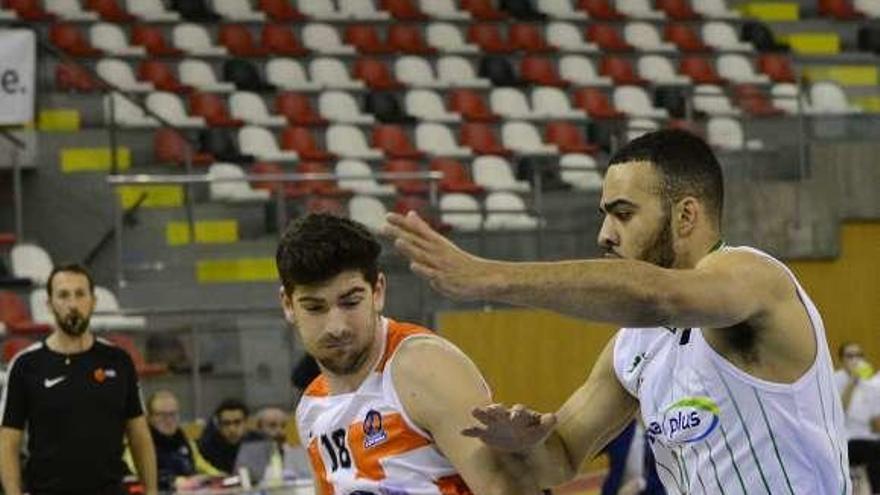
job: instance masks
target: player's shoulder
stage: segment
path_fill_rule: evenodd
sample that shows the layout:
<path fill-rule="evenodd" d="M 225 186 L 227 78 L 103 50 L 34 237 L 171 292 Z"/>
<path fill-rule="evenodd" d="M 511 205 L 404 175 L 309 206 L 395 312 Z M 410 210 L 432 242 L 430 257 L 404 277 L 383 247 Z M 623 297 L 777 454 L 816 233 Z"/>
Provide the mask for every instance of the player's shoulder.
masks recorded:
<path fill-rule="evenodd" d="M 45 348 L 45 342 L 41 340 L 42 341 L 37 341 L 25 347 L 17 352 L 10 361 L 8 369 L 28 367 L 37 361 Z"/>
<path fill-rule="evenodd" d="M 131 365 L 133 368 L 134 364 L 133 359 L 129 352 L 118 344 L 110 340 L 103 337 L 95 337 L 94 350 L 100 358 L 115 361 L 124 362 Z"/>

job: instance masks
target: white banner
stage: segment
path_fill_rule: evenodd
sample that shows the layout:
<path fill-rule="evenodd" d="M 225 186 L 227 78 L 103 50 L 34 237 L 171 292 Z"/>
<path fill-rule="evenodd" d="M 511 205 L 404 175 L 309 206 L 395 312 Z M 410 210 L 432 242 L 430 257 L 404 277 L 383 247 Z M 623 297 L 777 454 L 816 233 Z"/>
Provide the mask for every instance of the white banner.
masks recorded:
<path fill-rule="evenodd" d="M 32 30 L 16 29 L 2 29 L 0 33 L 0 125 L 28 124 L 34 120 L 34 104 L 36 88 L 35 81 L 35 63 L 36 43 L 35 34 Z"/>

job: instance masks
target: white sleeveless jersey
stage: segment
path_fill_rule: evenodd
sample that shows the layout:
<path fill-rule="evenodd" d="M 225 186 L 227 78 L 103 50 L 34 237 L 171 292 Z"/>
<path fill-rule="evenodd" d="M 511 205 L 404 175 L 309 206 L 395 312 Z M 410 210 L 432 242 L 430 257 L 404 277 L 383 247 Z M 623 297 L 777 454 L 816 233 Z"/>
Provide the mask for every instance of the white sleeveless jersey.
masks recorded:
<path fill-rule="evenodd" d="M 440 338 L 424 328 L 383 318 L 381 327 L 384 345 L 379 363 L 355 392 L 331 395 L 325 377 L 321 374 L 307 388 L 297 408 L 296 417 L 299 434 L 307 448 L 316 483 L 317 495 L 471 495 L 470 491 L 447 458 L 439 451 L 430 435 L 414 424 L 406 414 L 392 383 L 390 363 L 401 343 L 410 338 Z"/>
<path fill-rule="evenodd" d="M 806 373 L 792 384 L 773 383 L 756 378 L 740 370 L 711 348 L 704 339 L 700 329 L 624 328 L 618 332 L 614 347 L 614 367 L 617 376 L 627 391 L 639 400 L 647 435 L 656 459 L 658 473 L 669 494 L 700 494 L 845 495 L 851 492 L 842 405 L 834 386 L 832 363 L 821 318 L 815 306 L 786 267 L 797 288 L 797 293 L 809 315 L 817 345 L 816 360 Z M 746 247 L 728 249 L 744 249 L 772 259 L 768 254 Z"/>

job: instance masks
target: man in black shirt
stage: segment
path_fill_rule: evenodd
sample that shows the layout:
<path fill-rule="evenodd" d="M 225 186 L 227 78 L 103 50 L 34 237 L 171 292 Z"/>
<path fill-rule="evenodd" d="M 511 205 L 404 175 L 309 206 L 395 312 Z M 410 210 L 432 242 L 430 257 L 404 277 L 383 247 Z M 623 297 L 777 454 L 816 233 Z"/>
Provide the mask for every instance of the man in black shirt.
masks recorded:
<path fill-rule="evenodd" d="M 22 351 L 11 362 L 0 408 L 0 476 L 6 495 L 21 495 L 25 490 L 32 495 L 119 495 L 124 470 L 122 458 L 124 434 L 128 439 L 137 468 L 148 495 L 156 494 L 156 458 L 143 410 L 137 376 L 131 359 L 126 352 L 94 336 L 89 329 L 89 320 L 95 306 L 94 285 L 89 273 L 80 265 L 67 265 L 54 268 L 47 281 L 48 304 L 55 317 L 55 329 L 49 337 Z M 25 467 L 23 487 L 19 455 L 24 429 L 27 428 L 29 458 Z"/>
<path fill-rule="evenodd" d="M 247 431 L 247 424 L 248 410 L 245 404 L 236 399 L 226 399 L 217 407 L 213 416 L 203 432 L 198 444 L 200 452 L 208 462 L 219 470 L 230 474 L 234 474 L 235 461 L 242 442 L 263 438 L 261 434 Z"/>

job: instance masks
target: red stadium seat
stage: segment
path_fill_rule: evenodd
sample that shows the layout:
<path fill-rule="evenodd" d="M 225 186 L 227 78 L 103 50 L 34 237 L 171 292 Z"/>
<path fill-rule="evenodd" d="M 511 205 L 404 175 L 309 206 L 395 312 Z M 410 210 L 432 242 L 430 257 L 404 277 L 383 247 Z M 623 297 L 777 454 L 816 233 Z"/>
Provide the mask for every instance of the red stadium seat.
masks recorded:
<path fill-rule="evenodd" d="M 305 15 L 294 8 L 293 3 L 289 0 L 259 0 L 259 9 L 266 13 L 271 20 L 278 22 L 303 21 L 307 19 Z"/>
<path fill-rule="evenodd" d="M 302 127 L 288 127 L 283 130 L 281 136 L 281 148 L 287 150 L 293 150 L 297 152 L 301 159 L 308 161 L 327 161 L 336 159 L 336 155 L 324 149 L 319 147 L 314 137 L 308 128 Z"/>
<path fill-rule="evenodd" d="M 132 43 L 135 45 L 144 46 L 150 55 L 156 57 L 178 57 L 183 55 L 183 51 L 172 46 L 166 41 L 160 28 L 153 26 L 140 24 L 132 27 Z"/>
<path fill-rule="evenodd" d="M 388 124 L 374 126 L 372 132 L 372 143 L 374 147 L 380 149 L 390 158 L 413 159 L 420 159 L 424 157 L 424 153 L 415 148 L 410 140 L 400 126 Z"/>
<path fill-rule="evenodd" d="M 638 75 L 629 60 L 619 57 L 609 56 L 602 59 L 599 65 L 599 71 L 601 75 L 607 76 L 612 78 L 615 84 L 622 85 L 643 85 L 648 82 Z"/>
<path fill-rule="evenodd" d="M 403 21 L 424 21 L 429 19 L 429 17 L 421 11 L 419 7 L 414 2 L 414 0 L 381 0 L 380 4 L 382 9 L 389 12 L 395 19 Z"/>
<path fill-rule="evenodd" d="M 173 163 L 179 165 L 185 165 L 187 153 L 190 155 L 192 164 L 206 166 L 212 164 L 215 160 L 211 154 L 202 152 L 196 152 L 190 144 L 176 130 L 168 128 L 162 128 L 157 130 L 154 136 L 154 154 L 157 162 L 164 163 Z"/>
<path fill-rule="evenodd" d="M 71 62 L 62 62 L 55 66 L 55 82 L 56 88 L 62 91 L 92 92 L 97 91 L 103 88 L 104 84 L 93 76 L 83 67 Z"/>
<path fill-rule="evenodd" d="M 391 53 L 393 50 L 382 41 L 375 27 L 371 25 L 361 24 L 347 26 L 344 31 L 344 42 L 355 47 L 359 53 L 368 54 L 384 54 Z"/>
<path fill-rule="evenodd" d="M 422 179 L 388 179 L 387 181 L 395 186 L 399 193 L 406 195 L 421 194 L 426 194 L 429 189 L 427 181 Z M 401 159 L 397 160 L 392 160 L 385 163 L 382 168 L 382 172 L 397 173 L 417 173 L 422 171 L 418 163 L 410 160 Z"/>
<path fill-rule="evenodd" d="M 328 121 L 324 118 L 314 109 L 308 96 L 296 93 L 288 92 L 281 92 L 275 97 L 274 108 L 275 113 L 285 116 L 291 125 L 314 126 L 320 126 L 327 125 Z"/>
<path fill-rule="evenodd" d="M 667 24 L 664 29 L 664 35 L 667 40 L 675 44 L 681 52 L 699 52 L 708 51 L 709 47 L 700 39 L 699 35 L 686 24 Z"/>
<path fill-rule="evenodd" d="M 688 56 L 681 59 L 680 63 L 679 72 L 691 78 L 694 83 L 699 84 L 712 84 L 714 85 L 725 84 L 725 80 L 720 77 L 711 63 L 709 59 L 697 56 Z"/>
<path fill-rule="evenodd" d="M 699 14 L 696 13 L 691 6 L 688 0 L 657 0 L 656 4 L 657 8 L 665 13 L 669 19 L 680 21 L 685 21 L 696 20 L 700 18 Z"/>
<path fill-rule="evenodd" d="M 509 38 L 511 47 L 516 50 L 522 50 L 529 53 L 550 52 L 556 51 L 556 48 L 548 44 L 538 27 L 532 24 L 519 23 L 509 26 Z"/>
<path fill-rule="evenodd" d="M 49 35 L 51 42 L 58 48 L 66 53 L 75 57 L 94 57 L 103 55 L 103 51 L 93 47 L 90 43 L 74 25 L 63 23 L 55 23 L 50 28 Z"/>
<path fill-rule="evenodd" d="M 567 87 L 570 83 L 561 78 L 553 61 L 547 58 L 531 57 L 524 57 L 520 63 L 520 75 L 522 79 L 532 84 L 544 86 Z"/>
<path fill-rule="evenodd" d="M 421 218 L 427 221 L 432 228 L 437 231 L 443 233 L 447 232 L 451 230 L 451 226 L 440 221 L 437 217 L 436 212 L 432 210 L 429 202 L 423 197 L 412 195 L 403 195 L 398 197 L 394 205 L 394 212 L 404 215 L 411 211 L 418 213 Z"/>
<path fill-rule="evenodd" d="M 448 105 L 451 110 L 462 115 L 462 118 L 469 121 L 490 122 L 498 121 L 499 117 L 493 113 L 482 97 L 478 92 L 467 89 L 456 89 L 448 92 Z"/>
<path fill-rule="evenodd" d="M 354 76 L 364 81 L 368 87 L 378 90 L 396 90 L 400 89 L 404 86 L 398 81 L 393 76 L 386 65 L 380 60 L 368 58 L 361 58 L 356 61 L 354 68 Z"/>
<path fill-rule="evenodd" d="M 221 97 L 215 94 L 195 92 L 189 95 L 189 106 L 190 114 L 194 116 L 199 116 L 204 117 L 209 126 L 216 127 L 239 127 L 245 124 L 243 120 L 231 117 L 224 101 Z"/>
<path fill-rule="evenodd" d="M 335 180 L 329 179 L 323 180 L 306 181 L 297 183 L 299 187 L 303 188 L 306 194 L 326 196 L 348 196 L 352 193 L 339 187 Z M 304 174 L 331 174 L 333 173 L 326 164 L 318 162 L 301 162 L 297 167 L 297 173 Z M 335 207 L 331 201 L 324 203 L 319 203 L 314 206 L 320 207 Z M 332 198 L 326 198 L 335 202 L 339 202 Z M 333 209 L 331 212 L 337 211 Z"/>
<path fill-rule="evenodd" d="M 268 54 L 268 50 L 262 46 L 258 46 L 250 32 L 246 26 L 238 24 L 225 24 L 220 26 L 219 30 L 218 39 L 219 43 L 227 48 L 231 54 L 242 57 L 260 57 Z"/>
<path fill-rule="evenodd" d="M 795 72 L 791 65 L 789 57 L 783 54 L 767 53 L 759 55 L 758 65 L 761 71 L 769 76 L 773 81 L 778 83 L 787 82 L 796 82 L 796 76 Z"/>
<path fill-rule="evenodd" d="M 56 19 L 55 15 L 44 10 L 39 0 L 4 0 L 2 5 L 6 8 L 15 11 L 20 20 L 37 22 L 42 21 L 50 21 Z"/>
<path fill-rule="evenodd" d="M 427 44 L 419 28 L 413 25 L 401 24 L 393 24 L 389 27 L 388 34 L 388 44 L 389 48 L 395 51 L 408 54 L 421 54 L 425 55 L 434 54 L 438 51 L 433 47 Z"/>
<path fill-rule="evenodd" d="M 305 208 L 308 213 L 321 213 L 328 214 L 340 217 L 345 217 L 347 213 L 347 209 L 345 207 L 339 200 L 332 198 L 318 196 L 308 198 L 305 204 Z"/>
<path fill-rule="evenodd" d="M 616 27 L 605 24 L 590 24 L 586 31 L 586 35 L 589 40 L 597 44 L 602 50 L 609 51 L 632 51 L 633 47 L 623 39 Z"/>
<path fill-rule="evenodd" d="M 148 363 L 143 356 L 132 338 L 126 335 L 121 334 L 109 333 L 104 337 L 118 347 L 126 351 L 130 356 L 134 364 L 136 372 L 141 376 L 154 376 L 163 374 L 168 371 L 168 367 L 166 363 Z"/>
<path fill-rule="evenodd" d="M 491 0 L 461 0 L 461 9 L 471 13 L 474 19 L 482 21 L 497 21 L 506 20 L 506 12 L 496 9 L 493 5 Z"/>
<path fill-rule="evenodd" d="M 572 123 L 566 122 L 550 122 L 546 125 L 544 138 L 547 143 L 556 145 L 561 153 L 584 153 L 591 154 L 596 153 L 599 149 L 597 145 L 587 142 L 584 132 Z"/>
<path fill-rule="evenodd" d="M 855 10 L 851 1 L 847 0 L 818 0 L 818 8 L 820 15 L 834 18 L 838 20 L 854 20 L 862 17 L 861 13 Z"/>
<path fill-rule="evenodd" d="M 592 19 L 604 21 L 618 21 L 626 19 L 626 16 L 617 11 L 610 0 L 579 0 L 578 4 L 578 8 L 587 12 Z"/>
<path fill-rule="evenodd" d="M 469 147 L 477 154 L 482 155 L 496 155 L 508 157 L 512 155 L 512 152 L 503 147 L 497 138 L 492 128 L 488 124 L 473 122 L 466 122 L 461 125 L 459 140 L 462 145 Z"/>
<path fill-rule="evenodd" d="M 3 340 L 2 352 L 3 362 L 8 365 L 16 355 L 36 342 L 35 340 L 24 337 L 10 337 Z"/>
<path fill-rule="evenodd" d="M 50 325 L 33 322 L 26 303 L 18 294 L 8 291 L 0 291 L 0 320 L 6 327 L 9 333 L 14 334 L 23 334 L 40 335 L 50 333 L 52 329 Z"/>
<path fill-rule="evenodd" d="M 278 55 L 282 55 L 298 57 L 308 55 L 308 50 L 299 41 L 290 27 L 282 24 L 265 24 L 261 33 L 261 45 L 264 50 Z"/>
<path fill-rule="evenodd" d="M 611 102 L 607 95 L 602 90 L 595 88 L 581 88 L 575 91 L 573 100 L 576 107 L 580 108 L 587 112 L 590 117 L 596 119 L 617 119 L 625 116 L 622 112 L 618 111 Z"/>
<path fill-rule="evenodd" d="M 778 116 L 784 114 L 784 111 L 774 106 L 771 101 L 760 87 L 753 85 L 746 84 L 742 85 L 737 85 L 734 89 L 736 103 L 749 114 L 756 117 L 763 117 Z"/>
<path fill-rule="evenodd" d="M 136 17 L 129 13 L 114 0 L 85 0 L 85 7 L 96 12 L 97 12 L 102 19 L 109 22 L 132 22 L 136 20 Z"/>
<path fill-rule="evenodd" d="M 501 32 L 498 24 L 486 23 L 473 23 L 468 26 L 467 33 L 467 40 L 479 46 L 482 51 L 490 53 L 511 53 L 514 49 L 505 39 Z"/>
<path fill-rule="evenodd" d="M 455 159 L 445 158 L 434 158 L 430 164 L 431 170 L 440 172 L 444 175 L 440 182 L 440 189 L 444 192 L 458 192 L 477 195 L 484 193 L 484 188 L 473 181 L 463 165 Z"/>
<path fill-rule="evenodd" d="M 144 60 L 138 65 L 137 76 L 140 80 L 152 82 L 154 86 L 158 90 L 179 93 L 189 93 L 193 91 L 192 87 L 181 83 L 171 69 L 171 68 L 162 62 L 154 60 Z"/>

